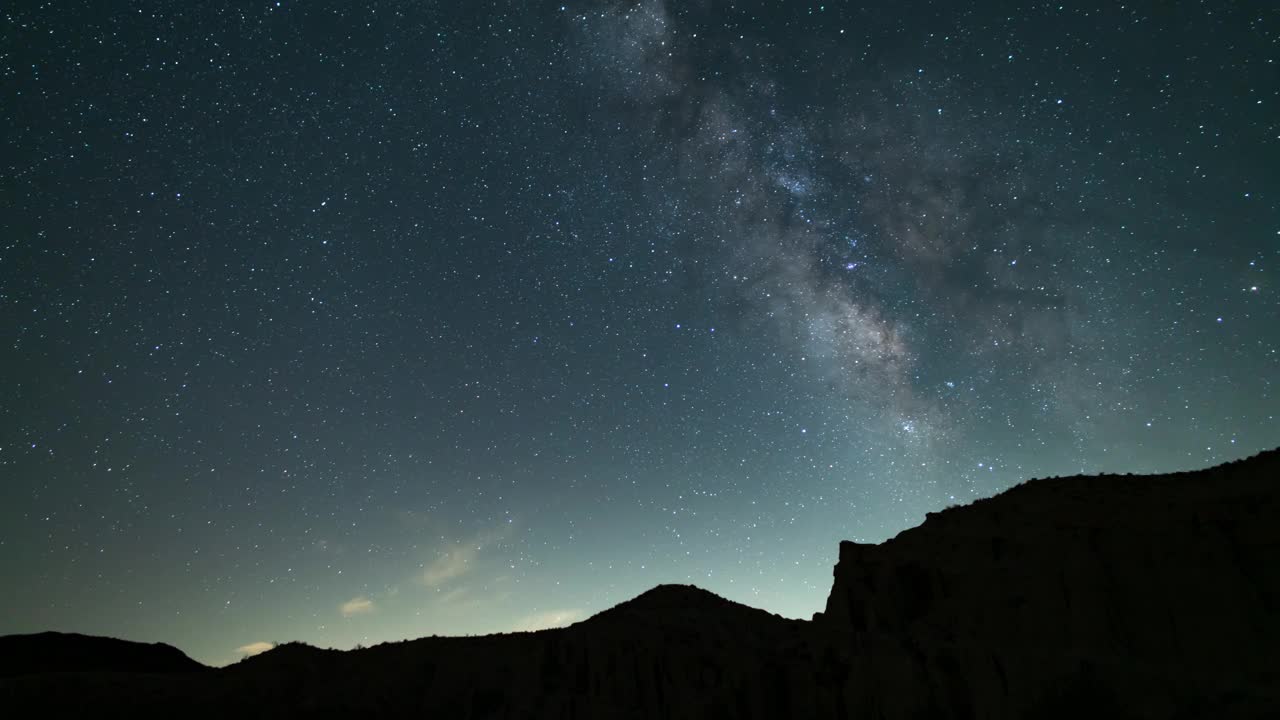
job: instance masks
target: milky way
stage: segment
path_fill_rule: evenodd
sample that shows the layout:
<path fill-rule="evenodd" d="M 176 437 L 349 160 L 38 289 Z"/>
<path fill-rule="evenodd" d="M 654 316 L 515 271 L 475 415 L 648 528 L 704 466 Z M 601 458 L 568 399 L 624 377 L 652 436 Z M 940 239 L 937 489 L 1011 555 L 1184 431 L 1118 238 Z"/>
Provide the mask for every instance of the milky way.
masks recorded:
<path fill-rule="evenodd" d="M 802 618 L 823 604 L 839 539 L 879 541 L 923 520 L 924 513 L 991 494 L 1029 477 L 1089 472 L 1154 472 L 1205 466 L 1277 445 L 1280 309 L 1271 269 L 1280 248 L 1277 10 L 1267 3 L 1137 5 L 736 4 L 646 0 L 571 4 L 386 2 L 221 4 L 141 2 L 118 8 L 18 7 L 4 13 L 0 265 L 0 571 L 10 589 L 0 633 L 55 629 L 173 642 L 204 662 L 225 663 L 289 639 L 338 648 L 409 637 L 533 629 L 570 623 L 662 582 L 691 582 L 747 604 Z"/>

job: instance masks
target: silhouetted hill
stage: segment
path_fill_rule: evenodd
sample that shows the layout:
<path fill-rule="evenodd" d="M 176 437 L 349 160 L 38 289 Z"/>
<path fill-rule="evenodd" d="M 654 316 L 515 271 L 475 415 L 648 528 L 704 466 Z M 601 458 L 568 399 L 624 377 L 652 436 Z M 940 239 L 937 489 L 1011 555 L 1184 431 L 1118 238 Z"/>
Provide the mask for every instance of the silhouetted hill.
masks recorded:
<path fill-rule="evenodd" d="M 634 598 L 589 618 L 584 623 L 593 630 L 605 625 L 617 625 L 632 627 L 644 625 L 681 626 L 701 626 L 713 617 L 723 624 L 740 625 L 792 622 L 772 613 L 728 600 L 709 591 L 691 585 L 663 584 L 655 587 Z"/>
<path fill-rule="evenodd" d="M 0 636 L 0 678 L 34 674 L 103 671 L 143 673 L 165 673 L 202 671 L 210 669 L 193 660 L 176 648 L 162 643 L 147 644 L 110 638 L 68 633 L 44 632 L 35 634 Z"/>
<path fill-rule="evenodd" d="M 663 584 L 654 587 L 638 596 L 593 616 L 594 620 L 622 618 L 633 619 L 660 616 L 673 611 L 680 612 L 716 612 L 720 611 L 758 613 L 769 613 L 740 604 L 693 585 L 671 584 Z"/>
<path fill-rule="evenodd" d="M 923 524 L 879 545 L 841 544 L 831 597 L 812 621 L 790 620 L 730 601 L 692 586 L 663 585 L 568 628 L 480 637 L 426 638 L 343 652 L 290 643 L 223 669 L 188 674 L 32 674 L 0 680 L 0 706 L 54 713 L 139 711 L 205 717 L 351 714 L 464 718 L 761 718 L 1280 717 L 1280 451 L 1206 470 L 1157 476 L 1101 476 L 1032 480 L 993 498 L 930 515 Z"/>

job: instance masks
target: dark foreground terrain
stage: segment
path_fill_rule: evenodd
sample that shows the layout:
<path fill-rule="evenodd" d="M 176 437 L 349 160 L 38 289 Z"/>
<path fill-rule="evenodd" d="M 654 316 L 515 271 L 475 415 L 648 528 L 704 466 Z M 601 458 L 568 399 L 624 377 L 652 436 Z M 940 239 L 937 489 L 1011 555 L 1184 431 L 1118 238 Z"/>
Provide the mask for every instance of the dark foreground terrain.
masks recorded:
<path fill-rule="evenodd" d="M 1280 450 L 1206 470 L 1168 475 L 1076 477 L 1030 481 L 991 499 L 933 514 L 922 524 L 880 545 L 842 544 L 827 607 L 811 621 L 788 620 L 688 586 L 664 585 L 567 629 L 471 638 L 427 638 L 344 652 L 289 644 L 223 669 L 204 668 L 171 647 L 50 633 L 0 638 L 0 706 L 15 717 L 83 714 L 205 717 L 378 716 L 409 715 L 438 718 L 1165 718 L 1280 717 Z"/>

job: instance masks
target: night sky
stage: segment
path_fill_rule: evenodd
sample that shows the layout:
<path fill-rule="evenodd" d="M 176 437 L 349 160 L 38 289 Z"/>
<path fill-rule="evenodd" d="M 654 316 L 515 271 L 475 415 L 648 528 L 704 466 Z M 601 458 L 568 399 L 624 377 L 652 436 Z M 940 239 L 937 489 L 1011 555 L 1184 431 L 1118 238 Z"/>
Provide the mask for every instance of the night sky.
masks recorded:
<path fill-rule="evenodd" d="M 1274 2 L 983 3 L 463 2 L 203 2 L 17 3 L 0 10 L 0 584 L 0 633 L 57 629 L 173 643 L 204 663 L 228 663 L 268 642 L 296 640 L 339 648 L 426 635 L 483 633 L 551 626 L 583 618 L 662 582 L 687 582 L 787 616 L 807 617 L 825 602 L 839 540 L 880 541 L 922 521 L 925 513 L 994 493 L 1032 476 L 1194 469 L 1280 445 L 1280 10 Z"/>

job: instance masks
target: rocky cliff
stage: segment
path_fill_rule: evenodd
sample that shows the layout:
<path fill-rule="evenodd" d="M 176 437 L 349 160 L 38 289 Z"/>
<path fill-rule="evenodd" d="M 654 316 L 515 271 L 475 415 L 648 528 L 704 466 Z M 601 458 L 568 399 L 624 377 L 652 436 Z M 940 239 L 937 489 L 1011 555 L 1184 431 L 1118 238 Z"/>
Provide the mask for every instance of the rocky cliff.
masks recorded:
<path fill-rule="evenodd" d="M 905 692 L 888 694 L 899 711 L 922 709 L 941 716 L 1015 716 L 1067 714 L 1066 704 L 1083 703 L 1082 710 L 1114 716 L 1172 717 L 1214 715 L 1229 709 L 1280 708 L 1275 690 L 1280 685 L 1280 454 L 1275 451 L 1202 471 L 1155 476 L 1099 476 L 1032 480 L 993 498 L 929 515 L 924 523 L 879 546 L 843 542 L 826 610 L 815 616 L 815 625 L 850 635 L 854 647 L 872 637 L 895 648 L 893 664 L 875 663 L 848 678 L 849 692 L 864 693 L 869 673 L 899 684 Z"/>

